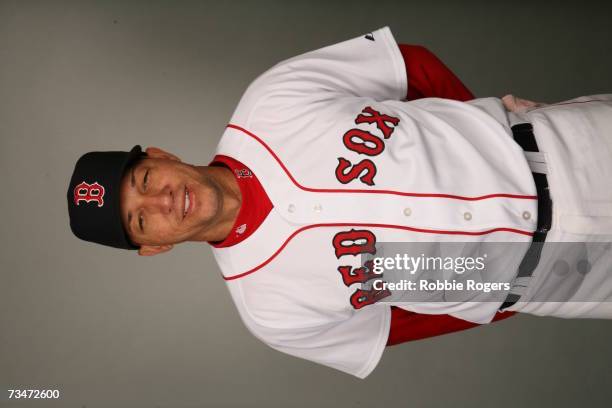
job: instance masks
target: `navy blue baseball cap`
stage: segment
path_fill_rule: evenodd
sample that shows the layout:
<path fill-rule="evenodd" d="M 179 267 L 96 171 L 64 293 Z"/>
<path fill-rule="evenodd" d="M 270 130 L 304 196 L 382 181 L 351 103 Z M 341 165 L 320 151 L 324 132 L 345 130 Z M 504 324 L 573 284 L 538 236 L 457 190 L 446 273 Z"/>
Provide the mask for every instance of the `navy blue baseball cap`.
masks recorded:
<path fill-rule="evenodd" d="M 76 163 L 67 192 L 68 209 L 72 231 L 78 238 L 88 241 L 117 248 L 133 250 L 139 248 L 130 241 L 122 223 L 120 209 L 120 188 L 123 175 L 130 165 L 140 158 L 146 156 L 142 151 L 141 146 L 137 145 L 128 152 L 120 151 L 90 152 L 83 155 Z"/>

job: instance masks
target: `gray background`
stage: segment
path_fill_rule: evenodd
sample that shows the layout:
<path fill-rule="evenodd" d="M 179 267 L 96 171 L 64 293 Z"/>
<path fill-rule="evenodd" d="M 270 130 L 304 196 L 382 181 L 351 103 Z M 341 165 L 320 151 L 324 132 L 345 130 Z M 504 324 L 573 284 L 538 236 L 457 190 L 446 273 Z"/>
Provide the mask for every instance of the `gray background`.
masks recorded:
<path fill-rule="evenodd" d="M 609 406 L 611 398 L 612 324 L 606 321 L 572 321 L 521 316 L 490 326 L 387 349 L 375 373 L 363 381 L 271 350 L 250 335 L 241 323 L 206 244 L 184 244 L 167 255 L 147 259 L 81 242 L 70 236 L 64 192 L 75 160 L 84 151 L 125 149 L 137 144 L 161 146 L 190 162 L 206 164 L 243 90 L 257 75 L 280 60 L 389 25 L 398 41 L 426 45 L 450 66 L 478 96 L 500 96 L 509 92 L 536 100 L 555 101 L 581 95 L 612 92 L 612 13 L 599 2 L 490 4 L 486 2 L 391 2 L 378 0 L 363 2 L 218 2 L 0 1 L 0 112 L 2 212 L 0 279 L 0 406 L 115 407 L 197 407 L 220 406 L 296 407 L 439 406 L 507 407 L 526 406 Z M 6 388 L 60 388 L 62 401 L 7 402 Z"/>

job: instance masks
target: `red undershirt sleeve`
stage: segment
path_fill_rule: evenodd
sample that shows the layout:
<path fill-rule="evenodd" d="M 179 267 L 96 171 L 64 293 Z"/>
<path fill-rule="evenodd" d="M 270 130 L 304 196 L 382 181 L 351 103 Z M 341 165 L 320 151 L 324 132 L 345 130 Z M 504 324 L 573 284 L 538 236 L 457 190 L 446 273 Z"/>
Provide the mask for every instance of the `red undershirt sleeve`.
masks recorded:
<path fill-rule="evenodd" d="M 474 95 L 470 91 L 452 71 L 444 65 L 444 63 L 425 47 L 415 45 L 397 44 L 404 59 L 407 73 L 408 83 L 407 99 L 412 100 L 427 97 L 437 97 L 465 101 L 474 99 Z"/>
<path fill-rule="evenodd" d="M 410 341 L 422 339 L 440 335 L 464 330 L 479 326 L 479 324 L 469 322 L 447 315 L 431 315 L 415 313 L 396 307 L 391 307 L 391 328 L 387 342 L 387 346 L 394 345 Z M 498 313 L 494 317 L 493 321 L 497 321 L 505 319 L 515 314 L 514 312 Z"/>

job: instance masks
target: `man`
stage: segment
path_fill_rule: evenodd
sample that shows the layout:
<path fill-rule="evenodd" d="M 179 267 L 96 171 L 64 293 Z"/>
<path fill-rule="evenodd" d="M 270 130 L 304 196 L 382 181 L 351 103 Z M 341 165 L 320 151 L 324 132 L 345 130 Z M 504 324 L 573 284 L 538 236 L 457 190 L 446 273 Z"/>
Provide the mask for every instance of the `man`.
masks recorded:
<path fill-rule="evenodd" d="M 169 251 L 177 242 L 207 241 L 211 247 L 244 323 L 254 335 L 275 349 L 330 366 L 362 378 L 374 369 L 386 345 L 470 327 L 508 316 L 507 309 L 554 316 L 611 317 L 612 284 L 601 269 L 607 256 L 602 255 L 572 287 L 562 303 L 537 302 L 561 287 L 543 265 L 556 258 L 533 242 L 610 240 L 611 232 L 612 196 L 602 176 L 612 175 L 608 152 L 611 133 L 612 98 L 604 95 L 545 107 L 513 97 L 476 99 L 443 64 L 423 48 L 396 44 L 388 27 L 284 61 L 257 77 L 244 94 L 209 166 L 193 166 L 158 148 L 147 148 L 145 156 L 137 146 L 130 152 L 87 153 L 77 163 L 67 192 L 72 231 L 82 239 L 152 255 Z M 424 302 L 394 300 L 389 290 L 371 286 L 379 278 L 366 258 L 375 256 L 384 242 L 424 243 L 506 243 L 515 249 L 488 260 L 496 280 L 515 287 L 499 298 L 487 293 L 472 298 L 449 301 L 445 290 L 435 292 Z M 593 302 L 587 297 L 598 288 Z"/>

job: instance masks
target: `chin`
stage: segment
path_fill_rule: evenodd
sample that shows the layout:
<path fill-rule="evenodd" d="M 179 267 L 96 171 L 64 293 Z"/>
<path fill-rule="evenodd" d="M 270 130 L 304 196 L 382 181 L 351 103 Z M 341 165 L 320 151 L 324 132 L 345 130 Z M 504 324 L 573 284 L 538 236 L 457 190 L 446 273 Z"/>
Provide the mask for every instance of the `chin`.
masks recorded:
<path fill-rule="evenodd" d="M 206 204 L 209 209 L 209 218 L 211 221 L 218 218 L 222 212 L 223 204 L 223 195 L 220 187 L 216 184 L 211 184 L 211 189 L 209 197 L 208 196 L 209 200 Z"/>
<path fill-rule="evenodd" d="M 206 192 L 204 201 L 198 203 L 199 208 L 197 208 L 198 212 L 197 214 L 192 214 L 197 216 L 197 224 L 202 225 L 207 225 L 214 224 L 219 217 L 223 204 L 222 194 L 212 185 L 210 190 Z"/>
<path fill-rule="evenodd" d="M 185 219 L 187 230 L 189 237 L 194 237 L 200 235 L 205 230 L 216 224 L 221 216 L 223 207 L 223 198 L 221 188 L 212 180 L 208 178 L 203 178 L 197 184 L 192 186 L 195 197 L 195 206 L 192 213 Z"/>

